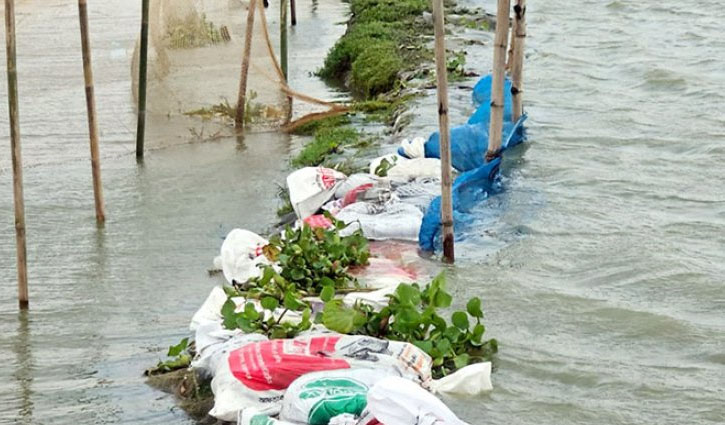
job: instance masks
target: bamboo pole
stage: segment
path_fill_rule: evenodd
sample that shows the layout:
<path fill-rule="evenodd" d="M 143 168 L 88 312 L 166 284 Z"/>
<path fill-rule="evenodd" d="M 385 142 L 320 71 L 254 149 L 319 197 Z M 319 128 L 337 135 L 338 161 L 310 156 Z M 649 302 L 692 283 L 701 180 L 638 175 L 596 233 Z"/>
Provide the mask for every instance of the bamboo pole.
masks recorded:
<path fill-rule="evenodd" d="M 524 89 L 523 76 L 523 72 L 525 41 L 527 35 L 526 14 L 526 0 L 516 0 L 514 7 L 514 14 L 515 12 L 513 34 L 512 39 L 515 40 L 512 67 L 512 90 L 513 121 L 516 123 L 523 113 L 523 95 Z"/>
<path fill-rule="evenodd" d="M 296 15 L 296 0 L 290 0 L 291 25 L 295 27 L 297 22 Z"/>
<path fill-rule="evenodd" d="M 7 70 L 9 117 L 13 178 L 13 188 L 17 255 L 18 293 L 18 302 L 21 310 L 29 309 L 29 301 L 27 275 L 27 260 L 24 199 L 23 189 L 21 145 L 20 139 L 17 80 L 14 0 L 5 0 L 6 55 Z"/>
<path fill-rule="evenodd" d="M 510 0 L 498 0 L 496 27 L 496 31 L 494 43 L 493 77 L 492 81 L 491 102 L 491 108 L 488 150 L 486 154 L 486 160 L 489 161 L 496 157 L 499 153 L 501 143 L 504 111 L 504 92 L 505 62 L 506 58 L 508 39 L 510 8 Z"/>
<path fill-rule="evenodd" d="M 245 106 L 246 100 L 246 91 L 250 58 L 254 23 L 254 16 L 257 0 L 250 0 L 248 10 L 246 30 L 244 47 L 239 90 L 238 97 L 235 121 L 235 124 L 238 131 L 242 131 L 244 128 Z"/>
<path fill-rule="evenodd" d="M 149 0 L 142 0 L 142 19 L 140 39 L 139 72 L 138 95 L 137 122 L 136 147 L 136 157 L 141 159 L 144 155 L 145 122 L 146 112 L 147 76 L 148 39 L 149 13 Z"/>
<path fill-rule="evenodd" d="M 288 47 L 287 24 L 287 19 L 288 11 L 287 13 L 288 0 L 280 0 L 281 4 L 280 5 L 280 57 L 281 67 L 285 78 L 285 82 L 289 81 L 288 80 Z"/>
<path fill-rule="evenodd" d="M 440 145 L 441 171 L 441 187 L 442 191 L 441 204 L 441 221 L 443 228 L 443 241 L 444 261 L 453 263 L 455 258 L 454 251 L 454 243 L 452 197 L 452 187 L 449 117 L 448 112 L 448 89 L 445 42 L 444 11 L 444 0 L 433 0 L 433 11 L 435 35 L 435 51 L 437 87 Z"/>
<path fill-rule="evenodd" d="M 84 78 L 85 80 L 85 90 L 90 142 L 91 159 L 96 220 L 99 225 L 105 223 L 105 216 L 101 178 L 100 163 L 98 141 L 98 129 L 96 115 L 93 78 L 88 23 L 87 5 L 86 0 L 78 0 L 79 10 L 82 50 Z"/>

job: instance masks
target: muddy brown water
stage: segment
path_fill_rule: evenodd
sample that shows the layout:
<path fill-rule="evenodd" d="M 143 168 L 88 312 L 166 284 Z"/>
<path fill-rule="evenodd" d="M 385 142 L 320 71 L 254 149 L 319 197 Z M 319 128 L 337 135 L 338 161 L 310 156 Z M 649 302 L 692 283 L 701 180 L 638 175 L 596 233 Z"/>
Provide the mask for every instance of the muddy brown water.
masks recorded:
<path fill-rule="evenodd" d="M 482 296 L 488 333 L 501 341 L 493 393 L 473 399 L 446 399 L 469 423 L 558 424 L 725 424 L 725 130 L 725 42 L 721 27 L 725 10 L 723 2 L 663 1 L 653 4 L 626 0 L 570 2 L 529 2 L 530 37 L 526 70 L 530 144 L 506 156 L 506 192 L 480 206 L 480 222 L 458 246 L 459 262 L 450 272 L 450 285 L 458 297 Z M 191 423 L 170 397 L 145 385 L 140 372 L 163 356 L 166 347 L 184 337 L 187 322 L 214 283 L 205 274 L 225 232 L 236 226 L 263 231 L 274 215 L 276 184 L 285 181 L 287 156 L 296 141 L 272 132 L 250 135 L 242 145 L 232 138 L 150 151 L 142 167 L 133 160 L 134 107 L 131 92 L 130 62 L 137 33 L 140 2 L 98 0 L 90 5 L 108 223 L 101 231 L 94 224 L 76 5 L 72 0 L 17 1 L 19 66 L 32 310 L 23 316 L 16 311 L 15 260 L 6 104 L 0 103 L 0 134 L 5 148 L 0 161 L 0 423 L 42 424 L 89 423 Z M 298 1 L 299 26 L 291 32 L 293 83 L 321 96 L 339 96 L 307 74 L 319 66 L 323 53 L 343 31 L 345 4 L 330 1 Z M 492 34 L 467 30 L 466 36 L 487 44 L 468 46 L 468 67 L 485 73 L 490 63 Z M 436 127 L 433 95 L 418 101 L 407 135 L 426 135 Z M 469 89 L 453 88 L 451 98 L 453 123 L 462 122 L 472 112 Z M 186 129 L 170 126 L 168 132 L 183 135 Z"/>

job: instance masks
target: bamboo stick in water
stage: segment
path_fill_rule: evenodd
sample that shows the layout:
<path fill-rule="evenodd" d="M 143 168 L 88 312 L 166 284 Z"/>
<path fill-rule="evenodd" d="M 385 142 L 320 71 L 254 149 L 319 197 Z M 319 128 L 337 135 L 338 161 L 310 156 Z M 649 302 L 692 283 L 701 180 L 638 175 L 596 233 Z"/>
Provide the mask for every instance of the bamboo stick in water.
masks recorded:
<path fill-rule="evenodd" d="M 441 204 L 441 221 L 442 225 L 444 260 L 452 264 L 455 258 L 454 249 L 454 241 L 452 201 L 452 180 L 449 119 L 448 112 L 448 90 L 445 43 L 444 12 L 443 0 L 433 0 L 433 11 L 435 35 L 435 51 L 439 123 L 441 170 L 441 187 L 442 191 Z"/>
<path fill-rule="evenodd" d="M 523 113 L 523 95 L 524 89 L 523 76 L 523 72 L 525 41 L 527 33 L 526 16 L 526 0 L 516 0 L 514 7 L 515 14 L 512 40 L 515 40 L 511 72 L 512 74 L 512 91 L 513 121 L 515 122 L 520 118 Z"/>
<path fill-rule="evenodd" d="M 249 4 L 244 47 L 239 90 L 238 97 L 235 121 L 236 128 L 240 133 L 244 128 L 244 123 L 246 96 L 246 91 L 250 58 L 253 33 L 255 8 L 256 6 L 257 0 L 250 0 Z"/>
<path fill-rule="evenodd" d="M 281 67 L 285 78 L 285 82 L 289 81 L 288 80 L 288 47 L 287 24 L 287 18 L 288 0 L 281 0 L 280 9 L 280 57 Z"/>
<path fill-rule="evenodd" d="M 14 205 L 17 255 L 18 293 L 19 308 L 23 310 L 29 308 L 29 301 L 27 275 L 27 261 L 24 199 L 23 190 L 22 163 L 19 122 L 17 79 L 14 0 L 5 0 L 6 55 L 7 71 L 9 115 L 11 150 L 12 161 Z"/>
<path fill-rule="evenodd" d="M 144 154 L 145 124 L 146 108 L 147 72 L 148 40 L 149 12 L 149 0 L 142 0 L 142 19 L 140 39 L 140 48 L 139 61 L 140 65 L 139 72 L 138 95 L 137 124 L 136 153 L 136 158 L 142 158 Z"/>
<path fill-rule="evenodd" d="M 493 74 L 491 96 L 491 111 L 489 133 L 489 141 L 488 150 L 486 154 L 486 160 L 489 161 L 497 156 L 500 150 L 502 135 L 504 108 L 504 93 L 505 63 L 507 50 L 509 25 L 510 7 L 510 0 L 498 0 L 497 9 L 496 31 L 495 35 L 494 44 Z"/>
<path fill-rule="evenodd" d="M 91 160 L 96 219 L 98 224 L 103 224 L 105 221 L 105 217 L 101 177 L 98 138 L 98 130 L 95 103 L 91 55 L 88 24 L 88 17 L 86 0 L 78 0 L 80 24 L 82 51 L 86 101 L 90 141 Z"/>
<path fill-rule="evenodd" d="M 297 21 L 296 14 L 296 0 L 290 0 L 290 8 L 291 20 L 291 24 L 292 26 L 296 26 Z"/>

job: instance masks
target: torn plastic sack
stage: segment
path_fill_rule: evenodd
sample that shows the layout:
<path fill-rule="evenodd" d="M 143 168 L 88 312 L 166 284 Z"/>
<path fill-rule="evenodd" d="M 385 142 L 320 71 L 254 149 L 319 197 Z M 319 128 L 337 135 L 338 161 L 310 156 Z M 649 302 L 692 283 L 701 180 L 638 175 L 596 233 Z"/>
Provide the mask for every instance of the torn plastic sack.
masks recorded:
<path fill-rule="evenodd" d="M 336 199 L 344 198 L 348 193 L 350 191 L 360 186 L 371 184 L 374 186 L 384 185 L 388 184 L 385 179 L 372 174 L 362 173 L 357 173 L 351 175 L 344 181 L 339 184 L 335 192 L 334 197 Z"/>
<path fill-rule="evenodd" d="M 437 176 L 436 178 L 417 178 L 405 183 L 395 186 L 394 190 L 394 194 L 399 198 L 401 202 L 413 205 L 423 212 L 425 212 L 433 199 L 441 195 L 441 185 L 440 180 Z"/>
<path fill-rule="evenodd" d="M 362 302 L 371 306 L 376 309 L 381 309 L 389 304 L 389 295 L 393 294 L 400 283 L 413 283 L 418 281 L 418 274 L 416 270 L 403 264 L 399 261 L 395 261 L 387 258 L 379 258 L 371 257 L 367 266 L 349 270 L 351 274 L 356 277 L 361 285 L 366 288 L 374 288 L 378 290 L 367 292 L 352 292 L 344 296 L 343 303 L 350 307 Z"/>
<path fill-rule="evenodd" d="M 467 124 L 453 128 L 451 132 L 451 154 L 453 167 L 460 171 L 468 171 L 484 165 L 484 158 L 488 148 L 488 124 L 478 124 Z M 503 128 L 501 150 L 506 150 L 522 142 L 523 124 L 527 118 L 524 114 L 515 125 L 509 122 L 504 123 Z M 439 132 L 434 132 L 425 144 L 425 154 L 427 158 L 440 158 Z"/>
<path fill-rule="evenodd" d="M 260 276 L 261 270 L 257 264 L 271 265 L 270 261 L 263 255 L 262 248 L 269 243 L 266 239 L 250 231 L 241 229 L 233 229 L 226 237 L 221 247 L 222 272 L 229 283 L 237 282 L 241 283 L 245 282 L 251 278 Z"/>
<path fill-rule="evenodd" d="M 425 157 L 425 148 L 424 150 L 425 139 L 422 137 L 416 137 L 411 140 L 407 139 L 403 139 L 401 142 L 400 148 L 405 157 L 413 159 L 414 158 L 420 158 Z"/>
<path fill-rule="evenodd" d="M 487 198 L 490 194 L 499 191 L 499 170 L 501 159 L 497 158 L 483 166 L 460 175 L 455 181 L 452 187 L 452 197 L 455 226 L 454 227 L 456 233 L 461 232 L 472 219 L 468 213 L 475 205 Z M 437 197 L 432 202 L 425 214 L 420 230 L 418 241 L 421 249 L 430 252 L 435 250 L 436 238 L 440 231 L 441 223 L 441 198 Z"/>
<path fill-rule="evenodd" d="M 434 393 L 438 393 L 455 395 L 476 396 L 493 389 L 491 381 L 491 362 L 483 362 L 470 365 L 458 370 L 451 374 L 437 380 L 433 380 L 430 386 L 430 390 Z"/>
<path fill-rule="evenodd" d="M 369 202 L 379 204 L 383 204 L 391 200 L 392 196 L 392 190 L 388 181 L 377 183 L 367 183 L 356 187 L 346 192 L 344 196 L 338 199 L 329 202 L 322 207 L 324 210 L 328 211 L 333 215 L 337 215 L 341 210 L 347 206 L 357 202 Z"/>
<path fill-rule="evenodd" d="M 389 377 L 383 379 L 373 386 L 368 393 L 367 402 L 367 412 L 379 422 L 386 425 L 467 425 L 464 421 L 460 420 L 443 402 L 414 382 L 396 377 Z M 373 421 L 369 421 L 360 425 L 368 425 Z"/>
<path fill-rule="evenodd" d="M 368 391 L 375 383 L 391 375 L 391 371 L 372 369 L 347 369 L 349 370 L 328 371 L 312 373 L 301 376 L 290 385 L 283 399 L 281 412 L 279 416 L 281 420 L 312 425 L 328 425 L 331 419 L 347 413 L 358 417 L 366 407 Z"/>
<path fill-rule="evenodd" d="M 219 286 L 215 286 L 206 299 L 197 311 L 192 317 L 191 322 L 189 327 L 191 332 L 196 332 L 199 326 L 208 322 L 222 322 L 221 308 L 227 299 L 227 296 L 223 289 Z"/>
<path fill-rule="evenodd" d="M 289 191 L 290 202 L 299 219 L 303 219 L 314 214 L 329 200 L 333 197 L 338 186 L 348 178 L 343 174 L 335 170 L 322 167 L 306 167 L 295 171 L 287 177 L 287 184 Z"/>
<path fill-rule="evenodd" d="M 349 225 L 339 233 L 343 236 L 351 234 L 356 230 L 361 229 L 366 238 L 373 240 L 386 240 L 390 239 L 414 241 L 418 239 L 418 234 L 422 220 L 423 214 L 419 209 L 412 205 L 394 201 L 383 204 L 364 202 L 354 203 L 344 208 L 335 217 Z"/>
<path fill-rule="evenodd" d="M 399 161 L 396 165 L 389 169 L 387 175 L 391 180 L 401 182 L 407 182 L 417 178 L 439 178 L 441 174 L 441 164 L 440 159 L 431 157 L 429 158 L 416 158 Z"/>
<path fill-rule="evenodd" d="M 492 75 L 490 74 L 481 78 L 474 87 L 472 95 L 473 101 L 475 105 L 479 105 L 477 109 L 468 121 L 469 124 L 482 122 L 489 123 L 490 119 L 491 90 L 492 82 Z M 506 77 L 504 84 L 504 122 L 511 122 L 513 109 L 512 98 L 512 81 Z"/>
<path fill-rule="evenodd" d="M 430 382 L 432 361 L 430 357 L 412 344 L 378 339 L 364 336 L 345 336 L 337 334 L 325 334 L 318 336 L 307 336 L 294 339 L 280 339 L 248 344 L 229 353 L 226 360 L 220 362 L 211 384 L 215 399 L 214 407 L 209 414 L 219 419 L 230 421 L 235 420 L 240 409 L 251 407 L 266 409 L 278 408 L 288 386 L 296 379 L 305 374 L 318 371 L 357 368 L 373 368 L 386 371 L 426 384 Z"/>

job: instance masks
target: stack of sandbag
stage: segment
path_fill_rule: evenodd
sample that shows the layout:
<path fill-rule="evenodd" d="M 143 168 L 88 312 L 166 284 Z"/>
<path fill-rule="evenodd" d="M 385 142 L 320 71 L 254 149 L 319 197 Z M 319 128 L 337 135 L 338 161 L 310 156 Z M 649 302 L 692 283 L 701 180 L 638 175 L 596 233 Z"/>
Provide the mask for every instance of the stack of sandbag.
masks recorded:
<path fill-rule="evenodd" d="M 236 420 L 238 411 L 250 407 L 276 413 L 281 410 L 283 398 L 288 387 L 298 378 L 309 373 L 342 369 L 375 369 L 378 377 L 382 374 L 402 377 L 423 384 L 431 382 L 431 358 L 412 344 L 378 339 L 364 336 L 352 336 L 330 333 L 318 335 L 247 343 L 225 354 L 226 358 L 218 362 L 211 385 L 215 396 L 215 404 L 210 414 L 219 419 L 230 421 Z"/>

